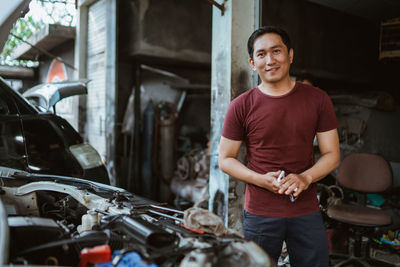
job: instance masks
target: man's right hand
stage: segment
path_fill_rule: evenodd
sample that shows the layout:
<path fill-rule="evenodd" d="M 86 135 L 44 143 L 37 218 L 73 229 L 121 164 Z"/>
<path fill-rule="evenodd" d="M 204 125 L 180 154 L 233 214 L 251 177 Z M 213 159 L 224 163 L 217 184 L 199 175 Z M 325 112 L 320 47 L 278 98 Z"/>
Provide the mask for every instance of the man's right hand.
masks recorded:
<path fill-rule="evenodd" d="M 282 171 L 277 171 L 275 172 L 268 172 L 268 173 L 261 175 L 260 173 L 258 180 L 257 186 L 264 188 L 274 193 L 278 193 L 278 192 L 280 188 L 280 184 L 277 180 L 278 177 L 281 172 Z"/>
<path fill-rule="evenodd" d="M 220 141 L 219 158 L 219 168 L 224 172 L 234 177 L 247 183 L 250 183 L 266 189 L 274 193 L 278 193 L 280 187 L 280 183 L 276 180 L 281 172 L 281 170 L 274 172 L 269 172 L 264 174 L 260 174 L 254 171 L 249 169 L 242 163 L 236 159 L 241 145 L 242 141 L 231 140 L 222 136 Z"/>

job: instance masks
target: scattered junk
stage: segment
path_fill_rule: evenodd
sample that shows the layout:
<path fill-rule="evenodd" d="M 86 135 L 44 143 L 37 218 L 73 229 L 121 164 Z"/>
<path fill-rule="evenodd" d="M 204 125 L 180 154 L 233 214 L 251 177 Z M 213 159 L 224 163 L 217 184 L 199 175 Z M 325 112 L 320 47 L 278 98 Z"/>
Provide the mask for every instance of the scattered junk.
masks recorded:
<path fill-rule="evenodd" d="M 142 127 L 140 144 L 141 148 L 141 158 L 140 179 L 135 178 L 136 186 L 136 192 L 151 199 L 170 203 L 174 202 L 175 206 L 188 208 L 196 203 L 205 208 L 208 197 L 209 153 L 204 147 L 208 140 L 205 133 L 193 126 L 184 124 L 177 127 L 180 112 L 187 95 L 184 87 L 192 88 L 193 86 L 187 80 L 172 73 L 142 65 L 142 79 L 140 88 L 141 120 Z M 125 151 L 125 157 L 133 158 L 132 145 L 134 137 L 133 132 L 135 118 L 133 108 L 135 88 L 130 96 L 121 131 L 125 134 L 125 148 L 131 146 L 131 151 Z M 129 160 L 128 168 L 132 168 L 133 163 Z M 133 174 L 130 170 L 129 178 Z"/>
<path fill-rule="evenodd" d="M 372 242 L 376 245 L 370 249 L 369 256 L 373 259 L 389 264 L 396 267 L 400 266 L 400 230 L 394 231 L 389 231 L 383 234 L 380 238 L 372 238 Z"/>
<path fill-rule="evenodd" d="M 184 221 L 187 226 L 196 230 L 208 233 L 212 233 L 218 236 L 221 236 L 229 233 L 228 229 L 225 227 L 224 223 L 220 217 L 209 211 L 205 209 L 194 207 L 187 209 L 184 213 Z"/>
<path fill-rule="evenodd" d="M 217 236 L 223 236 L 227 237 L 230 236 L 232 241 L 225 248 L 221 253 L 221 258 L 211 266 L 260 266 L 275 266 L 269 257 L 265 257 L 265 252 L 253 242 L 245 243 L 240 243 L 236 242 L 237 238 L 242 239 L 243 237 L 241 234 L 226 228 L 221 218 L 213 213 L 205 209 L 194 207 L 184 211 L 184 223 L 186 227 L 192 229 L 201 234 L 213 234 Z M 193 251 L 182 260 L 181 266 L 187 267 L 188 266 L 208 266 L 207 263 L 212 255 L 212 254 L 199 251 Z"/>
<path fill-rule="evenodd" d="M 142 139 L 138 141 L 141 148 L 141 166 L 139 174 L 140 177 L 134 177 L 134 183 L 133 190 L 151 199 L 157 199 L 163 202 L 168 201 L 171 196 L 169 185 L 171 179 L 174 174 L 174 170 L 176 162 L 176 123 L 179 112 L 185 99 L 186 94 L 184 90 L 176 90 L 170 84 L 179 84 L 183 85 L 188 84 L 188 80 L 169 72 L 154 68 L 145 65 L 141 65 L 142 75 L 140 87 L 140 114 L 142 129 L 141 133 Z M 133 175 L 133 160 L 136 156 L 133 151 L 135 118 L 134 105 L 135 91 L 134 87 L 129 98 L 122 125 L 122 132 L 124 136 L 124 147 L 131 147 L 124 150 L 125 165 L 128 170 L 127 176 L 131 178 Z"/>
<path fill-rule="evenodd" d="M 171 190 L 176 196 L 174 203 L 177 207 L 187 207 L 193 205 L 204 208 L 208 207 L 208 200 L 209 196 L 208 189 L 209 167 L 210 156 L 209 155 L 209 148 L 205 149 L 195 149 L 182 156 L 177 162 L 175 175 L 171 181 Z"/>
<path fill-rule="evenodd" d="M 378 125 L 373 125 L 380 122 L 373 120 L 377 113 L 384 113 L 389 116 L 397 110 L 393 96 L 385 92 L 379 92 L 371 91 L 366 93 L 340 94 L 330 94 L 339 123 L 338 134 L 339 132 L 340 143 L 342 152 L 346 155 L 353 152 L 362 152 L 383 153 L 375 146 L 371 144 L 371 140 L 364 140 L 373 134 L 370 128 L 374 127 L 378 127 Z M 372 142 L 378 142 L 378 140 L 373 140 Z"/>

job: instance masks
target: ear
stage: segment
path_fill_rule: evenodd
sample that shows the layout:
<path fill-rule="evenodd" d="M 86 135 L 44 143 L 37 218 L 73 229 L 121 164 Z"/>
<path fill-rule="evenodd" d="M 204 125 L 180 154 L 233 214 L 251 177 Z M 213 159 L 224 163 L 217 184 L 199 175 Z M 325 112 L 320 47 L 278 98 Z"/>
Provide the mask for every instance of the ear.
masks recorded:
<path fill-rule="evenodd" d="M 294 54 L 294 50 L 291 48 L 289 52 L 289 56 L 290 62 L 291 64 L 293 62 Z"/>
<path fill-rule="evenodd" d="M 255 67 L 254 62 L 250 57 L 249 59 L 249 63 L 252 69 L 255 70 Z"/>

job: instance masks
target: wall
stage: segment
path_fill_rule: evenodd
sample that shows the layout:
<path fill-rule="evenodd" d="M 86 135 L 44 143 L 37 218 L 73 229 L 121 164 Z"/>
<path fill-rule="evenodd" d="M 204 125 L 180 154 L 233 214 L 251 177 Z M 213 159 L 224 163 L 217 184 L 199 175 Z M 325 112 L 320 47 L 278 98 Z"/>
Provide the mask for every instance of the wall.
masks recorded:
<path fill-rule="evenodd" d="M 379 61 L 378 66 L 378 72 L 373 75 L 374 82 L 373 85 L 375 90 L 382 90 L 390 93 L 395 99 L 398 106 L 400 102 L 400 85 L 398 79 L 400 72 L 400 58 L 388 58 Z"/>
<path fill-rule="evenodd" d="M 278 25 L 287 30 L 292 39 L 294 46 L 294 62 L 292 68 L 292 74 L 310 73 L 317 77 L 324 79 L 340 81 L 357 85 L 368 85 L 373 79 L 373 73 L 376 71 L 378 58 L 379 25 L 375 22 L 369 21 L 365 19 L 353 16 L 328 8 L 304 1 L 292 0 L 263 0 L 262 25 Z"/>
<path fill-rule="evenodd" d="M 155 58 L 168 59 L 176 61 L 190 62 L 206 64 L 210 64 L 211 36 L 210 32 L 212 19 L 211 14 L 211 5 L 205 1 L 161 0 L 137 0 L 135 1 L 119 1 L 119 11 L 121 16 L 119 28 L 122 42 L 120 48 L 122 54 L 132 56 L 150 57 Z"/>
<path fill-rule="evenodd" d="M 86 106 L 87 110 L 86 113 L 87 117 L 85 133 L 85 139 L 97 149 L 104 160 L 107 154 L 106 147 L 106 130 L 107 126 L 106 121 L 106 74 L 106 47 L 107 43 L 106 38 L 107 34 L 106 29 L 106 8 L 107 0 L 101 0 L 94 3 L 88 7 L 88 30 L 87 53 L 87 78 L 92 81 L 88 84 L 88 93 Z"/>
<path fill-rule="evenodd" d="M 78 3 L 78 15 L 75 48 L 75 64 L 77 68 L 76 77 L 83 79 L 89 79 L 88 88 L 88 96 L 80 98 L 79 109 L 80 121 L 84 122 L 79 125 L 80 132 L 84 134 L 84 140 L 89 143 L 98 151 L 105 163 L 110 177 L 110 184 L 116 185 L 115 172 L 115 121 L 115 101 L 117 93 L 117 49 L 116 45 L 117 41 L 117 21 L 116 16 L 117 0 L 80 0 Z"/>

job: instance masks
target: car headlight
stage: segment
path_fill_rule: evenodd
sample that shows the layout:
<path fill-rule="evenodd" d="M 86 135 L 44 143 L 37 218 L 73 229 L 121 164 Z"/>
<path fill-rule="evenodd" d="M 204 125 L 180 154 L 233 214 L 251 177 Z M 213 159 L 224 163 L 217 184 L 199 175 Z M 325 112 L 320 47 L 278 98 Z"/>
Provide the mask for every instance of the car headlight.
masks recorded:
<path fill-rule="evenodd" d="M 82 168 L 85 169 L 89 169 L 97 167 L 103 165 L 103 163 L 101 157 L 97 151 L 89 144 L 79 144 L 71 146 L 68 148 L 77 160 Z"/>

